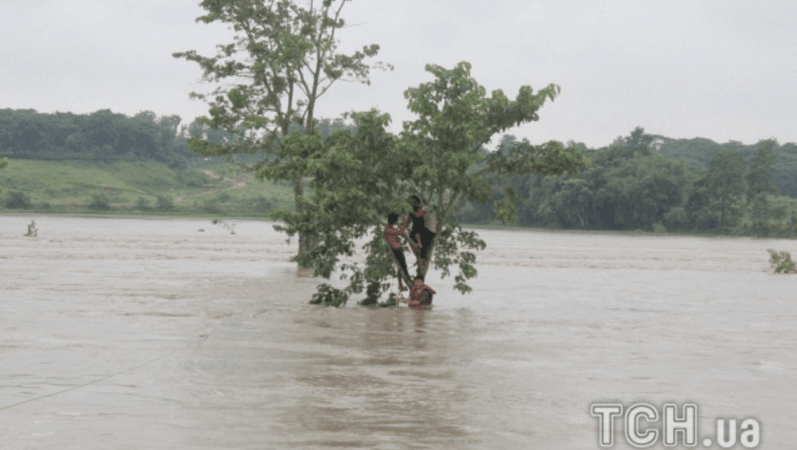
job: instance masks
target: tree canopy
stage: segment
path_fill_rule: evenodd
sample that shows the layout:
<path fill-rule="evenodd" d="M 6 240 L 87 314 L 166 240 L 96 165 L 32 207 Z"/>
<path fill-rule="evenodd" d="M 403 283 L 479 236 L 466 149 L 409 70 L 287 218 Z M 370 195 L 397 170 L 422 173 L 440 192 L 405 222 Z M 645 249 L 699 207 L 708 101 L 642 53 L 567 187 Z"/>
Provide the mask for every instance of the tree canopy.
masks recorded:
<path fill-rule="evenodd" d="M 745 176 L 745 180 L 747 184 L 747 197 L 751 199 L 762 194 L 778 194 L 778 189 L 773 182 L 773 174 L 771 169 L 775 162 L 776 154 L 774 150 L 776 143 L 773 139 L 759 142 L 758 149 L 750 162 L 747 174 Z"/>
<path fill-rule="evenodd" d="M 738 215 L 745 190 L 745 176 L 746 162 L 741 150 L 729 150 L 727 151 L 717 151 L 710 161 L 706 176 L 706 186 L 710 196 L 717 200 L 715 208 L 719 210 L 720 214 L 719 227 L 722 231 L 729 222 L 730 218 Z"/>
<path fill-rule="evenodd" d="M 289 153 L 295 146 L 286 146 L 284 141 L 292 126 L 298 125 L 304 134 L 313 135 L 317 121 L 315 115 L 318 100 L 338 81 L 354 81 L 369 84 L 370 60 L 378 54 L 379 46 L 375 44 L 365 46 L 360 50 L 345 54 L 339 51 L 336 32 L 346 25 L 341 13 L 348 0 L 310 0 L 302 5 L 290 0 L 204 0 L 199 4 L 207 13 L 196 20 L 205 23 L 219 22 L 231 25 L 235 33 L 234 42 L 218 45 L 215 56 L 203 56 L 193 50 L 174 53 L 174 57 L 196 62 L 201 67 L 205 81 L 217 84 L 211 93 L 191 93 L 193 98 L 205 100 L 209 105 L 209 116 L 199 119 L 210 127 L 237 134 L 236 140 L 221 145 L 196 137 L 189 139 L 189 147 L 203 155 L 223 155 L 240 152 L 251 153 L 260 150 L 281 156 L 276 161 L 285 163 L 302 156 Z M 303 177 L 307 174 L 293 166 L 292 176 L 296 208 L 300 211 L 305 206 Z M 301 232 L 299 238 L 299 255 L 305 255 L 315 239 Z M 390 67 L 375 62 L 375 67 Z M 262 162 L 275 162 L 273 158 Z"/>
<path fill-rule="evenodd" d="M 779 148 L 773 140 L 762 141 L 750 151 L 745 150 L 750 156 L 749 161 L 732 147 L 718 146 L 706 167 L 688 167 L 688 161 L 662 156 L 663 145 L 675 145 L 662 142 L 662 138 L 646 134 L 639 126 L 628 136 L 616 139 L 610 146 L 597 150 L 589 150 L 584 144 L 569 143 L 594 163 L 576 176 L 544 177 L 538 174 L 501 177 L 489 175 L 484 179 L 491 185 L 487 205 L 463 200 L 452 220 L 471 224 L 488 223 L 500 218 L 491 207 L 496 203 L 509 200 L 503 191 L 509 186 L 517 193 L 518 225 L 559 228 L 704 232 L 787 237 L 797 235 L 797 224 L 789 216 L 797 204 L 791 199 L 776 195 L 778 187 L 774 183 L 778 157 L 788 149 L 788 145 Z M 504 136 L 500 148 L 501 153 L 508 153 L 518 142 L 511 136 Z"/>

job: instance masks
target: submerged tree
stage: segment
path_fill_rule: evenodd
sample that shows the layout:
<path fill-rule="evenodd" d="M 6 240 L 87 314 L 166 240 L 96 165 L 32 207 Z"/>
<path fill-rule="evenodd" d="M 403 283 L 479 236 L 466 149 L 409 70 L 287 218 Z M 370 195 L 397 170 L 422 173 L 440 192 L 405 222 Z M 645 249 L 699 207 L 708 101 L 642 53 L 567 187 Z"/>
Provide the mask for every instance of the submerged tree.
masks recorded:
<path fill-rule="evenodd" d="M 316 275 L 329 278 L 337 269 L 350 284 L 342 290 L 322 284 L 314 302 L 338 305 L 345 303 L 349 295 L 366 292 L 366 303 L 375 303 L 397 273 L 392 256 L 381 234 L 388 213 L 409 213 L 408 195 L 419 195 L 437 220 L 434 226 L 435 238 L 427 256 L 444 277 L 450 275 L 451 266 L 459 267 L 455 287 L 463 293 L 471 291 L 466 281 L 476 275 L 474 250 L 483 249 L 485 244 L 477 234 L 449 221 L 460 199 L 466 197 L 484 202 L 490 199 L 490 186 L 483 178 L 488 174 L 507 176 L 533 173 L 550 174 L 575 173 L 590 162 L 573 149 L 554 141 L 534 146 L 525 139 L 508 152 L 486 153 L 480 150 L 494 135 L 514 126 L 538 120 L 537 112 L 546 100 L 553 100 L 559 92 L 559 86 L 550 85 L 535 93 L 531 87 L 523 86 L 514 101 L 498 89 L 489 96 L 470 75 L 470 64 L 464 62 L 449 70 L 430 64 L 425 69 L 435 76 L 435 80 L 407 90 L 405 94 L 409 108 L 419 118 L 405 124 L 398 137 L 385 130 L 391 118 L 375 111 L 352 114 L 357 133 L 339 130 L 324 142 L 317 136 L 293 135 L 284 143 L 293 157 L 289 164 L 271 167 L 271 176 L 285 176 L 293 171 L 310 174 L 313 197 L 298 218 L 284 211 L 288 235 L 305 232 L 319 237 L 318 245 L 302 259 L 313 267 Z M 514 221 L 516 194 L 509 188 L 503 200 L 492 204 L 503 222 Z M 364 240 L 365 266 L 343 260 L 355 254 L 358 240 Z M 419 275 L 425 275 L 430 265 L 418 261 Z"/>
<path fill-rule="evenodd" d="M 343 7 L 351 0 L 310 0 L 304 7 L 291 0 L 203 0 L 200 5 L 208 12 L 196 20 L 201 22 L 230 24 L 235 32 L 234 42 L 219 46 L 216 56 L 202 56 L 195 51 L 179 52 L 172 56 L 199 63 L 206 81 L 219 84 L 210 94 L 192 93 L 191 97 L 208 101 L 210 118 L 200 118 L 201 122 L 212 128 L 235 133 L 237 137 L 232 143 L 220 145 L 195 137 L 189 138 L 189 146 L 195 151 L 207 156 L 264 150 L 282 157 L 279 162 L 289 163 L 294 157 L 280 141 L 287 136 L 292 126 L 299 125 L 302 134 L 314 135 L 317 102 L 338 80 L 368 83 L 370 66 L 366 61 L 378 54 L 379 46 L 374 44 L 349 54 L 339 52 L 336 32 L 346 24 L 341 16 Z M 305 206 L 303 172 L 291 171 L 289 179 L 293 181 L 297 212 L 301 213 Z M 299 255 L 307 255 L 313 239 L 300 231 L 299 238 Z M 260 172 L 265 177 L 272 172 Z"/>

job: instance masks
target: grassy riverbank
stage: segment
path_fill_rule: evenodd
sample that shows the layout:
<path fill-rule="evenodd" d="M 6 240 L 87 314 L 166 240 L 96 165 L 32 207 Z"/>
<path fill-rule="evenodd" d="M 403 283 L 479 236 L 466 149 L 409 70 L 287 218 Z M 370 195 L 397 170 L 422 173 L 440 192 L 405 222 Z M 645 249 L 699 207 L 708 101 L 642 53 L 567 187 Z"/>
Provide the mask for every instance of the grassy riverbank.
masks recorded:
<path fill-rule="evenodd" d="M 137 216 L 188 216 L 263 217 L 266 211 L 275 207 L 293 207 L 292 188 L 286 184 L 259 181 L 250 173 L 239 172 L 229 163 L 197 163 L 184 169 L 174 169 L 156 162 L 135 162 L 119 161 L 107 164 L 32 160 L 9 160 L 9 167 L 0 172 L 1 213 L 91 214 Z"/>

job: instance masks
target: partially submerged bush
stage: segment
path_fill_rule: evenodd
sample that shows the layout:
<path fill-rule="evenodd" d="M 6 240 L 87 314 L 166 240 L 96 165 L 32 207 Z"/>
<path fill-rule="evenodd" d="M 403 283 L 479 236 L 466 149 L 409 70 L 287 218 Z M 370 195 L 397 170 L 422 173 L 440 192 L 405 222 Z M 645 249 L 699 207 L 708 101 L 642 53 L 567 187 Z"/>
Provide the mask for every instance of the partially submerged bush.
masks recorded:
<path fill-rule="evenodd" d="M 38 229 L 36 228 L 35 221 L 31 219 L 31 223 L 28 225 L 27 232 L 28 233 L 23 236 L 30 237 L 37 237 Z"/>
<path fill-rule="evenodd" d="M 776 273 L 797 273 L 797 268 L 795 267 L 795 263 L 791 258 L 790 253 L 785 251 L 777 252 L 771 248 L 766 250 L 770 253 L 770 264 Z"/>
<path fill-rule="evenodd" d="M 348 299 L 348 294 L 342 290 L 335 288 L 328 284 L 325 283 L 318 286 L 317 293 L 313 294 L 310 304 L 320 304 L 326 306 L 333 306 L 338 307 L 346 303 Z"/>
<path fill-rule="evenodd" d="M 223 221 L 224 220 L 219 219 L 215 219 L 211 221 L 214 225 L 218 225 L 230 231 L 232 235 L 235 235 L 235 228 L 236 224 L 234 223 L 231 224 Z"/>
<path fill-rule="evenodd" d="M 380 293 L 382 288 L 385 288 L 379 284 L 381 283 L 370 283 L 366 289 L 366 298 L 357 303 L 361 306 L 382 307 L 393 307 L 398 305 L 398 299 L 395 293 L 390 293 L 387 300 L 384 302 L 379 302 Z"/>

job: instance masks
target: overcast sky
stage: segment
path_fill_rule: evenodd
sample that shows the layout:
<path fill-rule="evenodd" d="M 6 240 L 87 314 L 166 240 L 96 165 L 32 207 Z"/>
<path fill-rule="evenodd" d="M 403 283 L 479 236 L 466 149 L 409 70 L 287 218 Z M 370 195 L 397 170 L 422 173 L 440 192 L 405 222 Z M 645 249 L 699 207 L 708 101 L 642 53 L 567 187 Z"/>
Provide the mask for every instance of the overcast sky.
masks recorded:
<path fill-rule="evenodd" d="M 432 63 L 450 67 L 462 60 L 473 63 L 472 75 L 489 90 L 500 89 L 513 98 L 522 84 L 538 89 L 552 82 L 561 85 L 561 96 L 541 109 L 540 120 L 507 132 L 537 142 L 575 140 L 597 148 L 641 125 L 648 133 L 677 138 L 705 137 L 720 142 L 733 140 L 751 143 L 775 136 L 781 143 L 797 141 L 797 2 L 790 0 L 665 0 L 355 0 L 343 10 L 350 27 L 340 33 L 342 49 L 352 49 L 376 42 L 382 48 L 378 59 L 395 65 L 394 72 L 373 72 L 371 86 L 340 83 L 321 99 L 320 116 L 335 117 L 346 111 L 377 108 L 392 115 L 395 126 L 410 118 L 402 92 L 407 88 L 432 79 L 423 66 Z M 190 91 L 204 89 L 197 64 L 172 58 L 172 52 L 193 49 L 211 55 L 215 45 L 230 41 L 227 28 L 194 22 L 202 12 L 195 0 L 0 0 L 0 108 L 87 113 L 104 108 L 131 116 L 146 109 L 161 115 L 179 114 L 185 123 L 207 113 L 206 104 L 187 98 Z"/>

